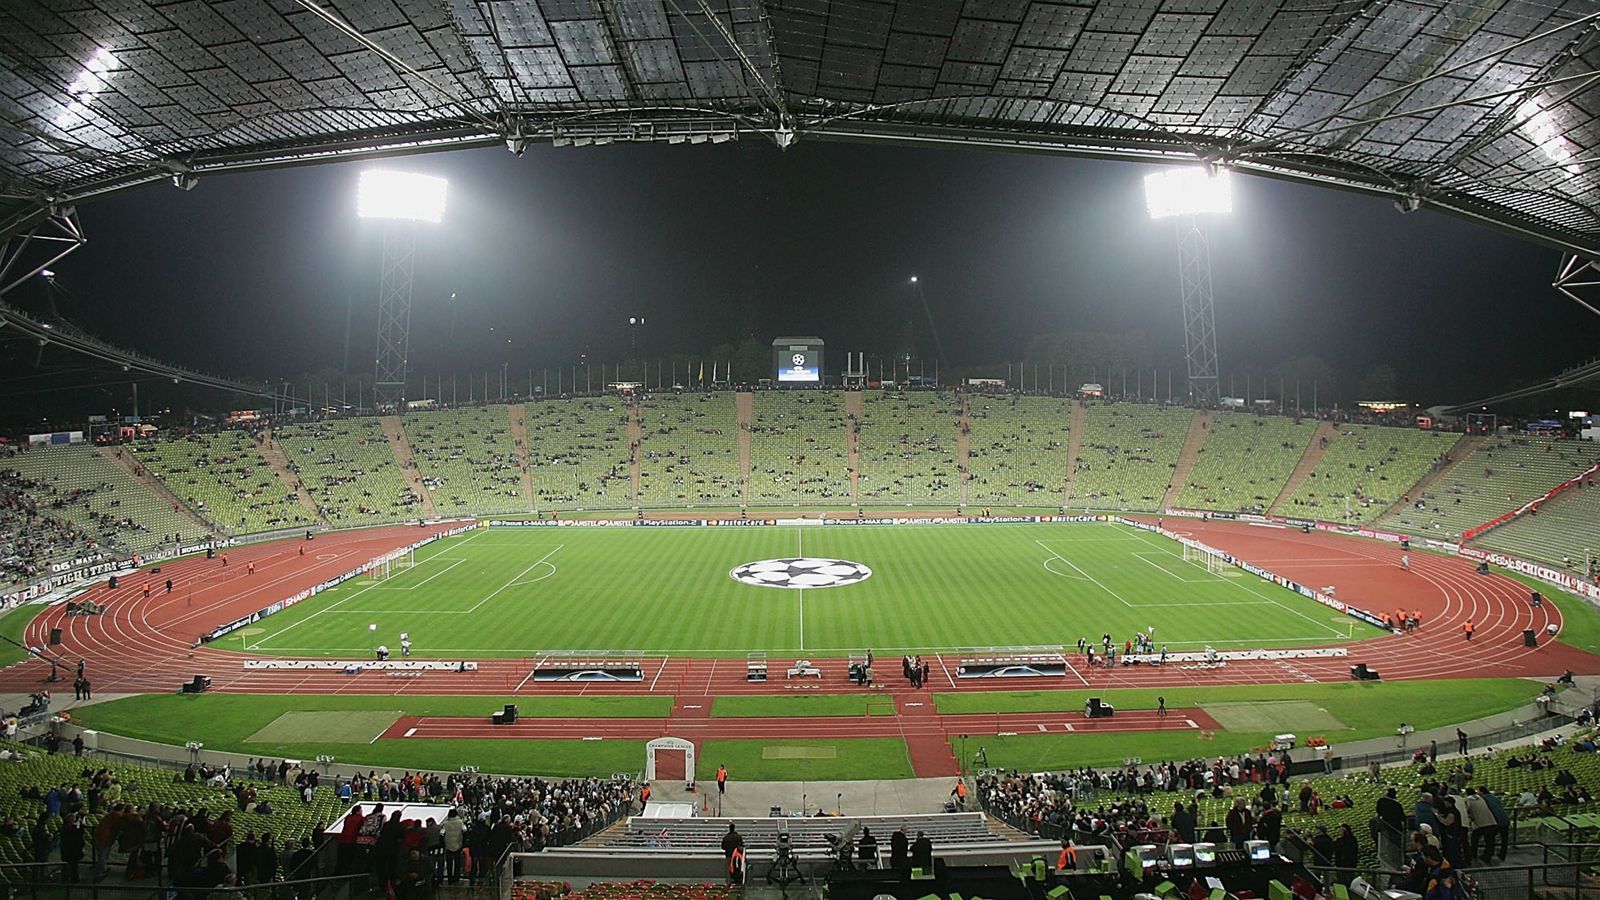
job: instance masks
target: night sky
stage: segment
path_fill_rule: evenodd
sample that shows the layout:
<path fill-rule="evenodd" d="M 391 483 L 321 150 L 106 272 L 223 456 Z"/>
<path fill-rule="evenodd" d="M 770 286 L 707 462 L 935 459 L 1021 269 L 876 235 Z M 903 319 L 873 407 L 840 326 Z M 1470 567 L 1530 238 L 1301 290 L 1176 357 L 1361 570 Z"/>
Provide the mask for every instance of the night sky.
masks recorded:
<path fill-rule="evenodd" d="M 744 338 L 813 333 L 826 339 L 834 372 L 845 349 L 889 353 L 916 298 L 907 276 L 919 275 L 951 365 L 972 366 L 1019 358 L 1030 338 L 1042 332 L 1142 330 L 1160 367 L 1182 365 L 1175 223 L 1150 221 L 1143 206 L 1142 165 L 985 152 L 803 142 L 785 151 L 750 141 L 716 146 L 531 147 L 521 160 L 498 148 L 431 155 L 381 164 L 450 179 L 446 222 L 421 228 L 414 300 L 412 370 L 427 374 L 566 365 L 582 350 L 601 362 L 628 354 L 627 316 L 646 316 L 638 354 L 697 353 Z M 1235 210 L 1209 224 L 1223 382 L 1297 356 L 1320 355 L 1351 386 L 1375 363 L 1393 365 L 1406 398 L 1426 404 L 1467 400 L 1593 357 L 1600 321 L 1549 289 L 1558 253 L 1436 212 L 1400 214 L 1387 200 L 1255 177 L 1234 176 Z M 287 378 L 346 365 L 346 315 L 351 316 L 350 368 L 371 370 L 382 227 L 354 216 L 355 181 L 365 162 L 206 178 L 189 194 L 162 183 L 81 206 L 90 244 L 59 266 L 58 312 L 93 333 L 168 360 L 228 376 Z M 34 353 L 10 343 L 2 370 L 12 397 L 31 374 Z M 40 284 L 12 295 L 16 304 L 41 313 L 47 300 Z M 47 368 L 74 365 L 59 353 L 44 357 Z M 75 396 L 71 408 L 100 403 L 96 397 Z"/>

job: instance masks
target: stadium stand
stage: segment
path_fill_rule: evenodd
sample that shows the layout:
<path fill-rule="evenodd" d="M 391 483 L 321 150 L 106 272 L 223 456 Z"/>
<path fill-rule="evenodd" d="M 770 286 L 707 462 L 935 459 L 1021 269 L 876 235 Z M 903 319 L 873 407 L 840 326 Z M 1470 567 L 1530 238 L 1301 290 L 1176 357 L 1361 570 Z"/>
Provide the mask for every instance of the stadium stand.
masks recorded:
<path fill-rule="evenodd" d="M 1379 520 L 1379 524 L 1392 530 L 1444 540 L 1458 540 L 1463 532 L 1492 520 L 1546 494 L 1549 490 L 1589 468 L 1600 455 L 1600 446 L 1589 442 L 1555 440 L 1541 437 L 1500 435 L 1488 439 L 1475 450 L 1460 460 L 1418 495 L 1406 498 L 1410 501 Z"/>
<path fill-rule="evenodd" d="M 139 465 L 161 480 L 171 492 L 215 524 L 231 533 L 246 534 L 315 524 L 315 519 L 260 455 L 257 438 L 245 430 L 233 429 L 210 433 L 196 433 L 165 439 L 144 441 L 126 448 Z"/>
<path fill-rule="evenodd" d="M 184 772 L 134 764 L 76 757 L 70 754 L 47 754 L 32 746 L 0 741 L 0 819 L 0 864 L 36 862 L 28 830 L 50 803 L 59 803 L 63 812 L 80 807 L 86 815 L 89 835 L 116 804 L 124 804 L 147 818 L 153 813 L 167 822 L 180 813 L 192 820 L 201 809 L 214 818 L 230 812 L 236 841 L 249 832 L 268 833 L 295 844 L 312 835 L 317 826 L 329 824 L 344 808 L 331 786 L 314 789 L 309 804 L 292 784 L 284 785 L 265 779 L 233 778 L 231 786 L 252 791 L 248 805 L 230 787 L 211 780 L 186 781 Z M 126 867 L 127 851 L 114 852 L 111 862 L 120 870 Z M 53 816 L 47 824 L 58 845 L 61 819 Z M 88 881 L 93 857 L 86 852 L 82 875 Z M 15 877 L 18 873 L 0 867 L 0 877 Z M 234 856 L 230 848 L 226 859 L 231 866 Z M 268 812 L 259 811 L 264 800 Z M 59 798 L 46 798 L 55 791 Z"/>
<path fill-rule="evenodd" d="M 847 421 L 842 393 L 833 391 L 775 391 L 756 393 L 751 436 L 750 500 L 753 504 L 766 502 L 841 505 L 851 503 L 847 445 Z"/>
<path fill-rule="evenodd" d="M 863 395 L 863 411 L 859 429 L 860 474 L 858 480 L 859 503 L 954 503 L 960 500 L 960 484 L 957 463 L 957 422 L 962 412 L 956 395 L 939 392 L 869 392 Z"/>
<path fill-rule="evenodd" d="M 1303 454 L 1316 426 L 1315 421 L 1233 412 L 1221 412 L 1214 417 L 1198 458 L 1177 498 L 1176 507 L 1231 512 L 1265 512 L 1275 499 Z"/>
<path fill-rule="evenodd" d="M 154 494 L 123 468 L 92 447 L 81 445 L 25 451 L 0 461 L 0 468 L 9 469 L 30 486 L 26 491 L 33 508 L 57 520 L 68 522 L 103 549 L 118 553 L 149 553 L 157 548 L 198 542 L 206 536 L 206 531 L 185 514 Z"/>
<path fill-rule="evenodd" d="M 1600 485 L 1588 483 L 1564 492 L 1534 511 L 1522 515 L 1481 535 L 1470 543 L 1490 549 L 1543 562 L 1584 575 L 1583 566 L 1600 557 Z"/>
<path fill-rule="evenodd" d="M 619 398 L 531 401 L 526 406 L 529 440 L 528 454 L 537 509 L 545 511 L 564 509 L 623 509 L 633 505 L 631 478 L 632 454 L 628 438 L 629 410 Z"/>
<path fill-rule="evenodd" d="M 441 516 L 454 516 L 479 513 L 527 512 L 529 506 L 522 495 L 521 458 L 512 439 L 509 411 L 504 404 L 413 413 L 404 418 L 404 429 L 424 484 Z"/>
<path fill-rule="evenodd" d="M 1397 501 L 1455 445 L 1460 435 L 1397 427 L 1345 424 L 1326 450 L 1323 459 L 1281 509 L 1285 515 L 1334 521 L 1371 522 Z"/>
<path fill-rule="evenodd" d="M 1022 396 L 994 397 L 970 396 L 968 406 L 970 423 L 967 502 L 986 505 L 1061 506 L 1067 465 L 1069 401 L 1056 398 Z"/>
<path fill-rule="evenodd" d="M 41 509 L 34 498 L 34 492 L 42 488 L 36 481 L 24 478 L 13 469 L 0 468 L 0 578 L 7 584 L 21 584 L 46 573 L 49 565 L 56 560 L 67 560 L 98 553 L 96 540 L 72 522 L 49 514 L 48 509 Z"/>
<path fill-rule="evenodd" d="M 1249 757 L 1202 759 L 1174 765 L 1132 767 L 1108 771 L 1080 770 L 1055 774 L 993 773 L 979 776 L 977 798 L 990 814 L 1028 834 L 1055 839 L 1066 827 L 1088 834 L 1114 834 L 1121 843 L 1166 843 L 1176 804 L 1194 802 L 1196 829 L 1226 842 L 1224 827 L 1229 807 L 1237 799 L 1254 806 L 1259 820 L 1262 791 L 1267 783 L 1258 773 L 1271 772 L 1274 759 L 1265 753 Z M 1391 786 L 1409 816 L 1424 790 L 1439 798 L 1459 795 L 1466 788 L 1492 791 L 1523 828 L 1536 827 L 1540 814 L 1594 813 L 1595 803 L 1586 797 L 1600 790 L 1600 753 L 1573 751 L 1591 732 L 1582 732 L 1570 742 L 1552 746 L 1525 746 L 1470 756 L 1471 772 L 1460 758 L 1442 759 L 1431 767 L 1423 761 L 1382 770 L 1376 782 L 1366 772 L 1295 778 L 1274 786 L 1285 833 L 1296 832 L 1307 838 L 1321 828 L 1336 836 L 1341 826 L 1350 825 L 1359 843 L 1361 864 L 1368 867 L 1378 861 L 1374 830 L 1368 827 L 1378 800 Z M 1556 781 L 1570 773 L 1573 791 Z M 1303 810 L 1300 802 L 1314 798 Z"/>
<path fill-rule="evenodd" d="M 273 431 L 291 467 L 318 506 L 319 513 L 337 528 L 403 520 L 418 516 L 419 502 L 409 487 L 377 419 L 359 418 L 284 426 Z"/>
<path fill-rule="evenodd" d="M 652 394 L 642 399 L 639 405 L 640 441 L 639 455 L 640 469 L 639 505 L 651 507 L 738 503 L 744 497 L 739 458 L 739 423 L 732 392 L 704 394 Z"/>
<path fill-rule="evenodd" d="M 1079 507 L 1111 510 L 1156 511 L 1171 479 L 1193 412 L 1184 408 L 1132 403 L 1092 403 L 1085 408 L 1084 427 L 1070 503 Z"/>

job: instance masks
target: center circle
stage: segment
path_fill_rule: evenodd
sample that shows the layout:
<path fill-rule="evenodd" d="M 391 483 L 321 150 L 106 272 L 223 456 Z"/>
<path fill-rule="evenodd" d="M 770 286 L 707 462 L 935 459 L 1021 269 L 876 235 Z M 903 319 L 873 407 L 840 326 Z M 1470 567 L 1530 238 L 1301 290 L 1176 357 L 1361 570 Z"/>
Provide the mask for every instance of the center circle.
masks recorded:
<path fill-rule="evenodd" d="M 756 586 L 795 589 L 813 589 L 839 586 L 857 583 L 871 576 L 872 572 L 867 566 L 853 561 L 824 558 L 798 557 L 756 561 L 737 566 L 729 572 L 730 577 L 742 583 Z"/>

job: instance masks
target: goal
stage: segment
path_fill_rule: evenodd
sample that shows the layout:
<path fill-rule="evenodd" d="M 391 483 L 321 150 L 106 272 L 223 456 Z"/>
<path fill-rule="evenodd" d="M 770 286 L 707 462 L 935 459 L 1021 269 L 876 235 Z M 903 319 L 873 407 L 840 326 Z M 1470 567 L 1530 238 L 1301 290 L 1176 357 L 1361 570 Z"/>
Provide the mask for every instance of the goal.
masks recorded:
<path fill-rule="evenodd" d="M 1226 568 L 1227 564 L 1222 554 L 1208 548 L 1184 543 L 1182 547 L 1182 556 L 1185 561 L 1204 568 L 1208 573 L 1220 576 Z"/>
<path fill-rule="evenodd" d="M 415 566 L 414 549 L 408 549 L 394 556 L 376 559 L 372 567 L 367 574 L 368 579 L 374 581 L 384 581 L 396 576 Z"/>

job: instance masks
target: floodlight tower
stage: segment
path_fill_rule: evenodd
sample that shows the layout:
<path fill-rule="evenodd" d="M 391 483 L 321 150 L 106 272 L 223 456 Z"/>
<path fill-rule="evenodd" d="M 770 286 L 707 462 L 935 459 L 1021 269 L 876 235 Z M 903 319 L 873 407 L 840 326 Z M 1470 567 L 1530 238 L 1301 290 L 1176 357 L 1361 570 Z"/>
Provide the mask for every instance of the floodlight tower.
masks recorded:
<path fill-rule="evenodd" d="M 1226 171 L 1197 167 L 1168 169 L 1145 177 L 1145 190 L 1148 209 L 1153 219 L 1178 217 L 1178 229 L 1180 288 L 1184 319 L 1188 382 L 1191 401 L 1211 406 L 1218 405 L 1220 397 L 1209 248 L 1199 216 L 1206 214 L 1224 214 L 1231 211 L 1231 192 Z"/>
<path fill-rule="evenodd" d="M 383 253 L 378 310 L 377 353 L 375 363 L 375 401 L 378 408 L 404 413 L 416 235 L 416 222 L 440 223 L 445 205 L 446 179 L 388 170 L 367 170 L 361 174 L 358 188 L 357 209 L 359 217 L 384 221 Z"/>

